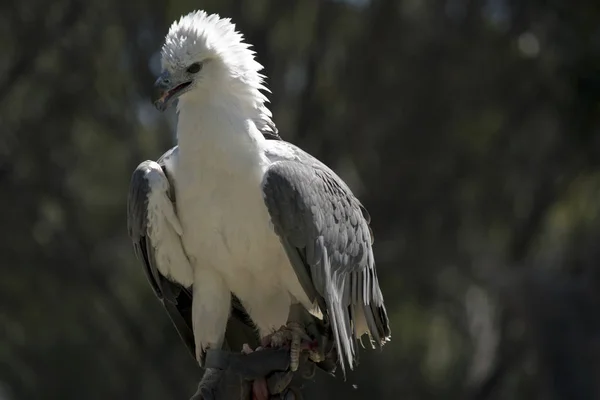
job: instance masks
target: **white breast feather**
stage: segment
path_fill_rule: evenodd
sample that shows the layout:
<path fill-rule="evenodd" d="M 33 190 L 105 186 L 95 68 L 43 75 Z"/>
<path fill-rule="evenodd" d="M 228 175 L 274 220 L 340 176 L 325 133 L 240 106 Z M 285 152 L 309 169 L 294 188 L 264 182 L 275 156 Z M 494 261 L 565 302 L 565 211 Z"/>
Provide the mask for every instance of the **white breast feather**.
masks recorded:
<path fill-rule="evenodd" d="M 267 160 L 253 141 L 259 133 L 253 124 L 242 126 L 230 133 L 221 125 L 224 121 L 213 118 L 216 112 L 210 110 L 194 110 L 194 114 L 180 111 L 179 128 L 179 158 L 177 176 L 177 205 L 184 232 L 183 243 L 195 271 L 206 269 L 217 272 L 229 290 L 238 296 L 263 337 L 286 323 L 291 303 L 300 302 L 310 309 L 310 303 L 299 282 L 283 248 L 272 228 L 261 188 L 261 182 Z M 248 129 L 253 129 L 254 136 L 247 134 Z M 190 132 L 187 127 L 199 127 Z M 206 278 L 199 276 L 194 280 L 199 281 Z M 198 313 L 198 319 L 207 317 Z M 203 116 L 202 125 L 197 120 Z M 203 329 L 198 321 L 197 328 Z"/>

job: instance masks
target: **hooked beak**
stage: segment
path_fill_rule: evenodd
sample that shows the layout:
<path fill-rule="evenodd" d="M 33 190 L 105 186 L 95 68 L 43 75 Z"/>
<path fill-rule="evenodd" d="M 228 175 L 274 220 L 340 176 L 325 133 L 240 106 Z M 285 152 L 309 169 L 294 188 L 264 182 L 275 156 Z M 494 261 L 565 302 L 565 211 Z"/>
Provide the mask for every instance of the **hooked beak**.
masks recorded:
<path fill-rule="evenodd" d="M 177 97 L 183 93 L 191 84 L 191 81 L 185 82 L 178 84 L 174 84 L 168 71 L 164 71 L 159 77 L 154 84 L 154 92 L 152 98 L 154 106 L 160 111 L 165 111 Z"/>

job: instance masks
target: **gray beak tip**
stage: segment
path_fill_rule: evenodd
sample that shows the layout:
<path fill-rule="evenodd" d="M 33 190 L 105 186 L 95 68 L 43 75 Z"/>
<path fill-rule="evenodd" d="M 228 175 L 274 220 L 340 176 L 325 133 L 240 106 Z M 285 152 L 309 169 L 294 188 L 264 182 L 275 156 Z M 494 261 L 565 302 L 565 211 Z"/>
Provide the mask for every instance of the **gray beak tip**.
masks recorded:
<path fill-rule="evenodd" d="M 155 82 L 152 95 L 152 100 L 153 104 L 157 110 L 161 111 L 165 111 L 169 103 L 169 100 L 172 95 L 171 90 L 171 85 L 169 73 L 165 71 L 158 78 Z"/>
<path fill-rule="evenodd" d="M 192 81 L 182 82 L 183 83 L 173 82 L 168 72 L 164 71 L 154 84 L 154 91 L 152 96 L 152 100 L 155 108 L 160 111 L 165 111 L 181 94 L 185 92 L 192 83 Z"/>

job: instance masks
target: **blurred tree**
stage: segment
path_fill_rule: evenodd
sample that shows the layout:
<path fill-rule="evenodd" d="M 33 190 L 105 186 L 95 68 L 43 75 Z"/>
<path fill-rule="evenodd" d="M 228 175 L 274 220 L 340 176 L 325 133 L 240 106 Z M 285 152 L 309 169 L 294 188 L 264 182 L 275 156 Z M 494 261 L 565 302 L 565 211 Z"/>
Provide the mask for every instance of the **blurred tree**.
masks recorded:
<path fill-rule="evenodd" d="M 323 159 L 345 178 L 372 213 L 380 275 L 392 322 L 393 340 L 383 352 L 366 352 L 360 367 L 345 381 L 320 376 L 306 388 L 307 397 L 494 399 L 599 399 L 600 347 L 599 201 L 600 117 L 600 8 L 593 0 L 567 4 L 534 0 L 343 0 L 251 1 L 215 0 L 123 1 L 27 0 L 0 4 L 0 172 L 0 224 L 3 234 L 0 243 L 0 378 L 10 399 L 190 398 L 201 375 L 151 292 L 132 253 L 125 229 L 125 199 L 131 171 L 141 160 L 158 157 L 172 142 L 174 115 L 164 117 L 153 110 L 147 98 L 158 69 L 158 50 L 171 21 L 198 7 L 232 17 L 255 48 L 268 76 L 275 119 L 283 136 Z"/>

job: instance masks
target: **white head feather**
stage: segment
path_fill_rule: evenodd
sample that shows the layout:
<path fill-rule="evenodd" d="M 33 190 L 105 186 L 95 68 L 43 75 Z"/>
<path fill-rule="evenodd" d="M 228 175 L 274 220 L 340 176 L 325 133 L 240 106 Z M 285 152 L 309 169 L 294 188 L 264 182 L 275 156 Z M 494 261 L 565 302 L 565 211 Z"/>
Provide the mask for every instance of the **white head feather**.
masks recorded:
<path fill-rule="evenodd" d="M 255 52 L 250 49 L 250 45 L 244 42 L 243 35 L 237 31 L 229 18 L 222 18 L 216 14 L 209 15 L 204 11 L 195 11 L 182 17 L 171 25 L 163 46 L 161 61 L 163 70 L 168 71 L 175 80 L 191 80 L 191 86 L 180 96 L 180 102 L 222 95 L 234 96 L 243 102 L 243 108 L 250 107 L 258 112 L 254 119 L 259 129 L 277 132 L 271 120 L 271 113 L 265 105 L 268 100 L 262 91 L 268 91 L 264 84 L 264 75 L 259 73 L 264 67 L 255 60 Z M 202 69 L 193 76 L 186 71 L 193 63 L 200 63 Z"/>

